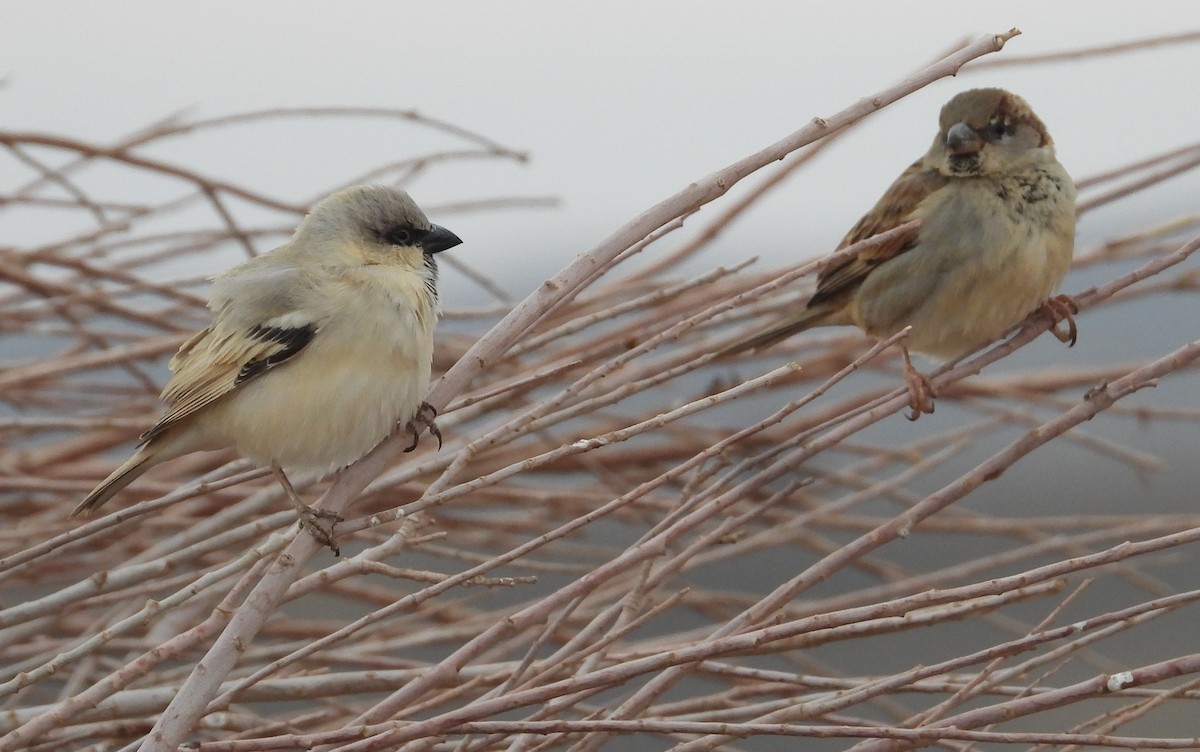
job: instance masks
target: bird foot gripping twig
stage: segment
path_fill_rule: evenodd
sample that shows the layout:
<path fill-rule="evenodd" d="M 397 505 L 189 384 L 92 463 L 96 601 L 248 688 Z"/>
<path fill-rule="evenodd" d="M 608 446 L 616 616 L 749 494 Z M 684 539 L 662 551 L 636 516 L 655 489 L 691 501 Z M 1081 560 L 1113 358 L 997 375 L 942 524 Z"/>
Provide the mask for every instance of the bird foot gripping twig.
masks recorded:
<path fill-rule="evenodd" d="M 1040 306 L 1039 311 L 1050 319 L 1053 323 L 1049 331 L 1061 342 L 1067 343 L 1070 348 L 1076 344 L 1077 336 L 1077 327 L 1073 316 L 1079 312 L 1079 307 L 1071 296 L 1062 294 L 1048 299 Z M 1065 332 L 1059 329 L 1059 322 L 1065 322 L 1067 327 Z"/>
<path fill-rule="evenodd" d="M 437 439 L 439 451 L 442 447 L 442 434 L 434 421 L 438 414 L 436 408 L 426 402 L 422 402 L 415 415 L 406 425 L 406 429 L 412 436 L 412 443 L 404 450 L 406 453 L 414 451 L 418 445 L 422 430 L 426 429 Z"/>
<path fill-rule="evenodd" d="M 937 390 L 927 376 L 920 372 L 912 365 L 910 357 L 906 349 L 901 349 L 904 359 L 904 375 L 910 394 L 909 404 L 911 409 L 910 413 L 906 416 L 910 421 L 915 421 L 924 413 L 933 414 L 935 409 L 934 399 L 937 395 Z"/>
<path fill-rule="evenodd" d="M 310 534 L 318 543 L 329 548 L 335 556 L 340 556 L 340 549 L 334 536 L 334 528 L 337 523 L 343 521 L 343 517 L 334 512 L 314 508 L 303 503 L 286 475 L 277 464 L 273 464 L 271 468 L 284 489 L 287 496 L 297 510 L 300 526 Z"/>

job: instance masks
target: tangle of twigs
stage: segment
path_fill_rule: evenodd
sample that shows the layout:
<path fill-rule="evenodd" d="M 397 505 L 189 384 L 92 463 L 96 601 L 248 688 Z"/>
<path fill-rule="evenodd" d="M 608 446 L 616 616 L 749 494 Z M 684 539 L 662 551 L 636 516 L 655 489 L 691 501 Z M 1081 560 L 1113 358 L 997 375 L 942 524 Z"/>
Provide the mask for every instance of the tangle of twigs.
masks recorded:
<path fill-rule="evenodd" d="M 397 436 L 332 480 L 300 490 L 348 518 L 337 530 L 345 555 L 336 560 L 298 529 L 271 476 L 228 454 L 191 455 L 164 466 L 131 488 L 105 517 L 80 523 L 65 514 L 112 467 L 114 454 L 154 420 L 163 361 L 206 317 L 198 270 L 215 271 L 214 254 L 254 253 L 283 239 L 306 206 L 144 152 L 164 140 L 276 119 L 383 118 L 436 131 L 457 145 L 442 152 L 401 158 L 344 181 L 411 183 L 443 163 L 466 159 L 524 160 L 524 155 L 471 132 L 409 111 L 313 109 L 259 112 L 208 120 L 167 119 L 114 144 L 0 130 L 0 144 L 33 176 L 0 194 L 0 212 L 32 208 L 71 217 L 57 237 L 0 251 L 0 325 L 8 336 L 0 378 L 4 531 L 0 533 L 0 750 L 366 750 L 712 749 L 784 737 L 819 749 L 1196 748 L 1162 718 L 1193 717 L 1200 694 L 1200 652 L 1166 641 L 1118 663 L 1107 647 L 1195 619 L 1200 592 L 1151 573 L 1150 563 L 1196 559 L 1200 514 L 1075 513 L 1048 497 L 1036 514 L 958 504 L 988 483 L 1020 474 L 1022 458 L 1070 448 L 1141 474 L 1159 470 L 1158 458 L 1087 427 L 1094 418 L 1196 427 L 1200 410 L 1138 402 L 1145 387 L 1195 374 L 1200 340 L 1165 341 L 1138 361 L 1004 371 L 994 366 L 1046 331 L 1051 322 L 1034 317 L 1005 340 L 937 371 L 939 417 L 888 432 L 907 403 L 895 348 L 840 329 L 794 338 L 771 357 L 712 364 L 713 349 L 797 301 L 820 262 L 772 271 L 739 261 L 684 279 L 677 269 L 834 135 L 882 107 L 1004 46 L 1016 31 L 967 44 L 915 75 L 700 180 L 633 219 L 512 306 L 488 280 L 475 276 L 495 304 L 450 314 L 483 336 L 440 335 L 432 394 L 447 445 L 403 454 L 408 435 Z M 1101 247 L 1077 249 L 1076 264 L 1104 281 L 1074 294 L 1085 338 L 1091 313 L 1133 299 L 1168 310 L 1196 306 L 1200 222 L 1190 216 L 1160 227 L 1134 227 Z M 1156 185 L 1200 162 L 1198 144 L 1081 179 L 1081 212 Z M 116 164 L 180 186 L 173 198 L 147 204 L 88 192 L 79 177 L 100 164 Z M 748 196 L 707 216 L 704 207 L 781 158 L 789 159 Z M 209 222 L 168 232 L 157 219 L 202 207 Z M 237 219 L 231 201 L 287 217 L 260 225 Z M 442 211 L 525 206 L 543 201 L 502 197 Z M 709 222 L 692 238 L 670 245 L 684 218 Z M 636 272 L 623 263 L 639 253 L 655 257 Z"/>

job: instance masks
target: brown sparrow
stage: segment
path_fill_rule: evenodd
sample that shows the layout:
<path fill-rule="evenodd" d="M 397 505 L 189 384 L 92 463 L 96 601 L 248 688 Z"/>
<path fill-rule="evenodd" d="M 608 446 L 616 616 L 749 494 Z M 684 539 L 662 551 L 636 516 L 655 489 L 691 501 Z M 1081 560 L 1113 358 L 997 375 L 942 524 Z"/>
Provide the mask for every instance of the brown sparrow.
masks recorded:
<path fill-rule="evenodd" d="M 819 274 L 816 290 L 803 309 L 763 332 L 722 352 L 722 356 L 764 347 L 811 327 L 851 324 L 880 339 L 911 325 L 911 332 L 902 347 L 913 419 L 933 410 L 934 391 L 927 377 L 913 368 L 908 349 L 948 360 L 995 340 L 1039 307 L 1054 320 L 1065 319 L 1069 331 L 1051 330 L 1062 341 L 1074 344 L 1076 331 L 1071 314 L 1078 311 L 1068 296 L 1049 297 L 1067 274 L 1073 251 L 1075 223 L 1075 186 L 1056 158 L 1053 142 L 1041 120 L 1023 99 L 1002 89 L 990 88 L 960 92 L 940 110 L 940 129 L 927 153 L 903 172 L 871 210 L 843 237 L 839 249 L 914 219 L 922 221 L 918 232 L 828 265 Z"/>

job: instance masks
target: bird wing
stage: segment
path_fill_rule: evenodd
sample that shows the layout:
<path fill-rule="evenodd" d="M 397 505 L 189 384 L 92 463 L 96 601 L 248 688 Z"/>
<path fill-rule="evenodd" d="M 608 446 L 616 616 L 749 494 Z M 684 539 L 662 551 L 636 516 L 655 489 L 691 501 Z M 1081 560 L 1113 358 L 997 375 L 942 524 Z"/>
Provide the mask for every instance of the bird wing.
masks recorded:
<path fill-rule="evenodd" d="M 923 200 L 948 182 L 948 178 L 936 170 L 925 167 L 922 160 L 918 160 L 905 170 L 888 189 L 873 208 L 851 229 L 838 246 L 839 250 L 869 237 L 894 228 L 912 218 L 912 213 Z M 917 243 L 914 235 L 903 235 L 888 242 L 868 248 L 854 256 L 829 265 L 818 274 L 817 288 L 807 305 L 810 309 L 853 294 L 872 270 L 887 261 L 911 249 Z"/>
<path fill-rule="evenodd" d="M 237 275 L 216 277 L 210 306 L 216 313 L 213 325 L 190 338 L 171 359 L 169 366 L 173 374 L 160 395 L 169 408 L 159 421 L 139 438 L 146 443 L 210 404 L 298 355 L 316 336 L 320 324 L 313 312 L 301 309 L 297 302 L 302 288 L 310 285 L 299 270 L 243 266 Z"/>
<path fill-rule="evenodd" d="M 733 344 L 720 351 L 717 357 L 722 358 L 750 350 L 762 349 L 815 325 L 835 319 L 834 323 L 851 323 L 840 319 L 845 302 L 859 287 L 870 272 L 883 263 L 914 247 L 917 238 L 910 233 L 868 248 L 851 257 L 829 264 L 818 275 L 817 288 L 804 308 L 763 332 Z M 946 184 L 948 179 L 936 170 L 925 167 L 923 158 L 912 164 L 897 178 L 875 205 L 850 231 L 838 245 L 839 250 L 859 241 L 896 227 L 912 218 L 913 211 L 932 193 Z"/>

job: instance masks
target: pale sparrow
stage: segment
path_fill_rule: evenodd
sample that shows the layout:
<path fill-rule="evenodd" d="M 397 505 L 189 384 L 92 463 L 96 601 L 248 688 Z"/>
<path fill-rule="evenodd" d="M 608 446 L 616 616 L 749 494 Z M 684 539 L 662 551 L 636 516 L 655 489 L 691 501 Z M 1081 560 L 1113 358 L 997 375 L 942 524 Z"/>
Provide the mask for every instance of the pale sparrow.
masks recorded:
<path fill-rule="evenodd" d="M 160 394 L 169 410 L 143 435 L 135 454 L 86 496 L 71 516 L 93 511 L 154 465 L 192 452 L 233 447 L 258 464 L 273 467 L 301 514 L 301 521 L 318 539 L 334 548 L 332 532 L 316 524 L 316 517 L 331 517 L 301 503 L 280 467 L 328 473 L 355 461 L 388 436 L 399 423 L 416 419 L 434 431 L 432 409 L 422 401 L 430 380 L 434 327 L 438 314 L 436 254 L 462 242 L 452 232 L 431 223 L 407 194 L 381 185 L 347 188 L 320 201 L 299 225 L 289 242 L 269 253 L 249 259 L 214 278 L 209 303 L 214 323 L 185 342 L 168 364 L 174 374 Z M 415 446 L 420 426 L 410 423 L 414 441 Z"/>

